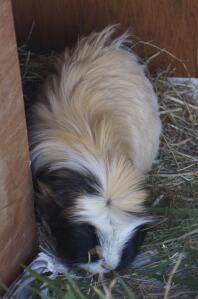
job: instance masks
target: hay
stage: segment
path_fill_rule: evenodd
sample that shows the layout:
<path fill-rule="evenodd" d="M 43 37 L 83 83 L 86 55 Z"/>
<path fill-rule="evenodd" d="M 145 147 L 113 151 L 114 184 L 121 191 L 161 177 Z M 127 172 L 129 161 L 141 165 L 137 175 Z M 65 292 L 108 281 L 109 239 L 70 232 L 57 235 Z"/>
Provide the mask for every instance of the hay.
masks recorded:
<path fill-rule="evenodd" d="M 20 66 L 22 83 L 23 89 L 24 100 L 26 111 L 29 107 L 34 101 L 35 98 L 38 93 L 39 89 L 46 77 L 50 71 L 53 63 L 53 57 L 55 56 L 55 52 L 50 50 L 44 53 L 40 54 L 30 51 L 27 45 L 24 45 L 20 47 L 19 46 L 18 50 Z"/>
<path fill-rule="evenodd" d="M 155 77 L 150 78 L 158 96 L 160 107 L 160 114 L 163 126 L 163 132 L 161 138 L 160 150 L 158 158 L 155 163 L 152 171 L 149 175 L 148 186 L 153 189 L 153 194 L 158 195 L 163 189 L 167 194 L 167 191 L 173 195 L 178 190 L 181 195 L 182 188 L 184 188 L 188 185 L 192 187 L 198 182 L 198 109 L 198 82 L 188 79 L 170 78 L 168 73 L 161 72 Z M 191 197 L 198 195 L 196 188 L 193 191 L 191 187 Z"/>

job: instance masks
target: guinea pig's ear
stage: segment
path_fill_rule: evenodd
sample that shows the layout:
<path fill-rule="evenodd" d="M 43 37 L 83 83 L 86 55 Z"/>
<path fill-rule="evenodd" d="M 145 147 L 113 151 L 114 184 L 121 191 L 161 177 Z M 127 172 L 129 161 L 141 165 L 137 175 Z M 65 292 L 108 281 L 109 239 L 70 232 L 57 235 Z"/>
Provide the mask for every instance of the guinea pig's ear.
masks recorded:
<path fill-rule="evenodd" d="M 65 196 L 66 191 L 65 188 L 68 183 L 67 182 L 69 178 L 69 175 L 67 170 L 57 170 L 52 172 L 46 171 L 41 172 L 38 177 L 34 182 L 34 189 L 38 196 L 39 194 L 39 199 L 42 203 L 42 201 L 47 201 L 47 204 L 53 203 L 57 205 L 58 207 L 63 208 L 67 205 L 67 196 Z"/>
<path fill-rule="evenodd" d="M 61 213 L 66 210 L 71 210 L 75 204 L 75 199 L 77 195 L 81 193 L 82 186 L 82 182 L 81 176 L 73 171 L 66 169 L 59 169 L 52 171 L 44 170 L 38 174 L 38 178 L 35 179 L 34 183 L 34 187 L 36 200 L 37 210 L 45 219 L 50 220 L 55 217 L 57 217 Z"/>
<path fill-rule="evenodd" d="M 49 220 L 53 218 L 55 216 L 53 215 L 58 215 L 60 212 L 61 208 L 58 204 L 54 199 L 54 193 L 52 188 L 47 184 L 39 180 L 35 180 L 37 181 L 34 181 L 35 201 L 36 205 L 36 209 L 39 215 L 42 215 L 43 218 L 45 218 L 45 220 Z"/>

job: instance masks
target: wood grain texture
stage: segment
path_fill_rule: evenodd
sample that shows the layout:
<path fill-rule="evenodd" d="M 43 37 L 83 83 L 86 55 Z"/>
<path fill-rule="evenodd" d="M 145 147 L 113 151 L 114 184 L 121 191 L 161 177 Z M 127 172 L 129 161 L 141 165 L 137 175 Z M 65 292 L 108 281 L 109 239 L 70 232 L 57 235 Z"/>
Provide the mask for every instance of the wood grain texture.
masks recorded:
<path fill-rule="evenodd" d="M 25 263 L 31 256 L 35 247 L 35 227 L 32 194 L 32 184 L 30 170 L 30 163 L 28 149 L 26 124 L 24 110 L 18 61 L 11 5 L 10 0 L 0 0 L 0 95 L 0 188 L 0 279 L 7 283 L 14 279 L 21 269 L 20 265 Z"/>
<path fill-rule="evenodd" d="M 131 28 L 133 33 L 141 40 L 146 41 L 151 41 L 161 48 L 165 48 L 179 59 L 182 59 L 188 68 L 191 76 L 198 76 L 198 0 L 55 0 L 13 0 L 13 6 L 17 36 L 19 44 L 23 43 L 26 40 L 33 21 L 35 24 L 31 39 L 31 43 L 34 48 L 42 49 L 51 48 L 61 50 L 67 45 L 73 44 L 79 36 L 87 34 L 94 30 L 99 30 L 110 24 L 121 23 L 121 31 Z M 186 76 L 187 74 L 182 64 L 173 59 L 168 55 L 164 53 L 157 58 L 152 65 L 155 69 L 165 69 L 169 63 L 173 63 L 176 68 L 176 74 Z M 157 51 L 150 46 L 141 45 L 137 47 L 138 53 L 143 57 L 147 57 Z"/>

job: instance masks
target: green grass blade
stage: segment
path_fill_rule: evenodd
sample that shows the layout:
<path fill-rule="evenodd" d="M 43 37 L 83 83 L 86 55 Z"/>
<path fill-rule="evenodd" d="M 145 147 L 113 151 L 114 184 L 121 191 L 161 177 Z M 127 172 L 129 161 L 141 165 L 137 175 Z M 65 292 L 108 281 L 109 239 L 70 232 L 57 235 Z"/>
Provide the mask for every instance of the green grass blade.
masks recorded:
<path fill-rule="evenodd" d="M 66 293 L 63 299 L 77 299 L 77 298 L 73 292 L 71 291 L 70 291 Z"/>
<path fill-rule="evenodd" d="M 0 288 L 4 290 L 4 291 L 8 291 L 8 287 L 0 280 Z"/>
<path fill-rule="evenodd" d="M 128 298 L 129 299 L 138 299 L 134 292 L 130 289 L 128 285 L 119 277 L 120 278 L 118 278 L 121 285 L 124 291 Z"/>
<path fill-rule="evenodd" d="M 97 294 L 100 299 L 104 299 L 105 298 L 105 294 L 99 289 L 95 287 L 93 287 L 94 290 L 96 294 Z"/>
<path fill-rule="evenodd" d="M 68 282 L 72 288 L 74 292 L 75 292 L 78 297 L 78 298 L 83 299 L 88 299 L 82 292 L 75 281 L 70 276 L 66 271 L 64 274 L 64 275 L 66 278 Z"/>

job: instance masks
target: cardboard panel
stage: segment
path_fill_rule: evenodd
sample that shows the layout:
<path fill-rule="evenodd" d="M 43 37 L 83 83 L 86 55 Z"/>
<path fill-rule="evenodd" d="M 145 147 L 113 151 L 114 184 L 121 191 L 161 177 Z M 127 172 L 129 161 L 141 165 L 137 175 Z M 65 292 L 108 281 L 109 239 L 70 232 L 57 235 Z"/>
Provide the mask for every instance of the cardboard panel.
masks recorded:
<path fill-rule="evenodd" d="M 0 94 L 0 279 L 6 283 L 10 283 L 14 279 L 21 269 L 20 265 L 25 263 L 32 255 L 35 248 L 35 226 L 33 206 L 32 186 L 27 138 L 27 134 L 21 85 L 14 29 L 11 6 L 10 0 L 0 0 Z"/>
<path fill-rule="evenodd" d="M 73 44 L 80 35 L 86 34 L 94 30 L 99 30 L 110 24 L 121 23 L 121 31 L 131 28 L 133 33 L 141 40 L 146 41 L 150 41 L 159 47 L 164 48 L 176 56 L 178 60 L 183 60 L 187 67 L 191 76 L 198 76 L 198 57 L 197 53 L 198 41 L 198 0 L 58 0 L 54 1 L 44 0 L 12 0 L 16 27 L 17 37 L 19 44 L 24 43 L 28 36 L 32 23 L 34 22 L 34 29 L 31 36 L 31 43 L 34 48 L 42 49 L 51 48 L 61 50 L 67 45 Z M 182 63 L 172 58 L 164 52 L 159 58 L 155 59 L 151 66 L 153 70 L 165 69 L 171 62 L 176 68 L 175 74 L 180 75 L 187 76 L 187 73 Z M 141 45 L 137 48 L 139 53 L 142 57 L 146 57 L 157 51 L 150 46 Z"/>

